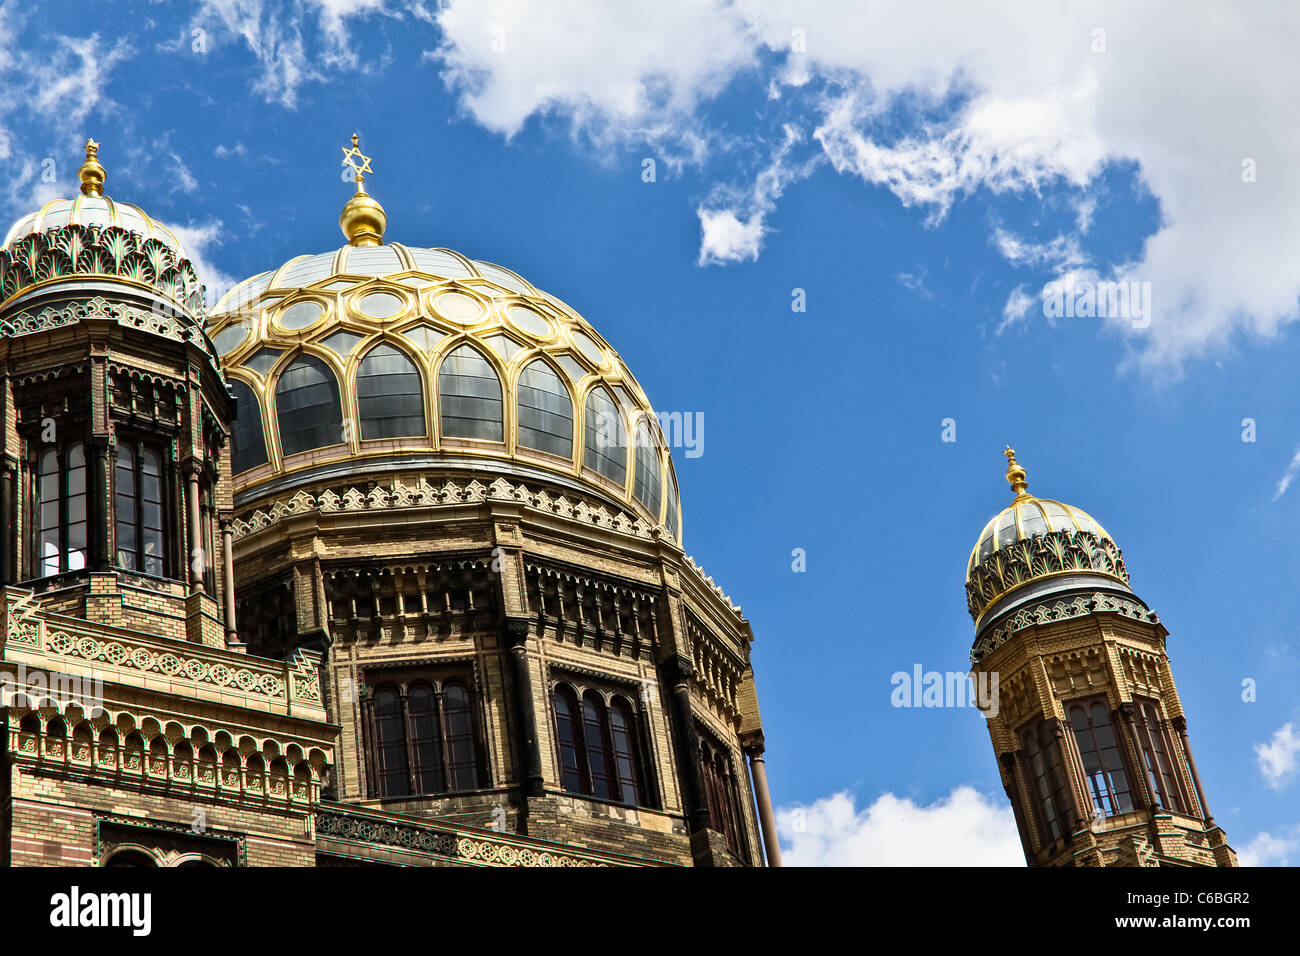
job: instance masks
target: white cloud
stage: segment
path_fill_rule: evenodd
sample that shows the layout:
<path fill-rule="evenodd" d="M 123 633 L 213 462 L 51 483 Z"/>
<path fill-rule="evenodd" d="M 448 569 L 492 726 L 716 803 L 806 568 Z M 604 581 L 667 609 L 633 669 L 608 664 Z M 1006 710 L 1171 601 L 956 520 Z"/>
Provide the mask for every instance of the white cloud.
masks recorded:
<path fill-rule="evenodd" d="M 1026 292 L 1023 285 L 1017 285 L 1010 294 L 1003 308 L 1003 318 L 996 330 L 996 334 L 1000 334 L 1007 328 L 1026 319 L 1034 306 L 1041 302 L 1041 299 L 1030 295 Z"/>
<path fill-rule="evenodd" d="M 1266 831 L 1257 835 L 1244 847 L 1238 851 L 1238 861 L 1241 866 L 1291 866 L 1300 864 L 1300 825 L 1296 825 L 1276 836 Z"/>
<path fill-rule="evenodd" d="M 1283 475 L 1279 480 L 1277 484 L 1275 493 L 1272 500 L 1277 502 L 1287 490 L 1293 481 L 1300 472 L 1300 449 L 1297 449 L 1286 469 Z"/>
<path fill-rule="evenodd" d="M 1131 263 L 1093 264 L 1107 279 L 1151 282 L 1159 310 L 1146 330 L 1118 321 L 1109 327 L 1133 340 L 1146 364 L 1176 365 L 1193 355 L 1210 355 L 1244 335 L 1268 338 L 1296 319 L 1300 282 L 1300 180 L 1290 174 L 1300 163 L 1300 127 L 1283 122 L 1300 70 L 1291 39 L 1300 31 L 1300 7 L 1209 2 L 1192 18 L 1176 0 L 1135 4 L 1112 0 L 1080 6 L 1009 0 L 995 8 L 963 2 L 878 5 L 842 0 L 795 7 L 781 0 L 696 0 L 666 5 L 614 4 L 589 0 L 543 5 L 521 0 L 444 0 L 433 17 L 443 32 L 435 58 L 466 112 L 487 128 L 510 136 L 533 116 L 558 116 L 586 135 L 607 142 L 673 142 L 689 131 L 707 145 L 715 135 L 700 110 L 739 77 L 765 91 L 763 110 L 785 110 L 786 122 L 811 114 L 815 123 L 806 148 L 819 150 L 838 171 L 884 188 L 937 224 L 953 202 L 977 190 L 1032 193 L 1064 185 L 1074 197 L 1077 231 L 1090 228 L 1098 175 L 1108 162 L 1133 163 L 1142 186 L 1158 200 L 1162 220 Z M 708 205 L 711 229 L 702 231 L 702 260 L 727 261 L 758 255 L 769 211 Z M 728 118 L 726 147 L 772 153 L 734 112 Z M 1257 161 L 1257 182 L 1243 183 L 1241 163 Z M 806 37 L 806 52 L 788 52 L 796 28 Z M 751 168 L 768 168 L 759 154 Z"/>
<path fill-rule="evenodd" d="M 859 811 L 852 796 L 844 791 L 821 799 L 807 807 L 783 807 L 777 811 L 777 824 L 782 846 L 783 863 L 792 866 L 1023 866 L 1025 862 L 1011 808 L 1003 802 L 994 802 L 968 786 L 957 787 L 947 797 L 927 806 L 919 806 L 911 800 L 886 793 Z"/>
<path fill-rule="evenodd" d="M 1293 723 L 1289 722 L 1278 729 L 1267 743 L 1255 745 L 1257 763 L 1266 783 L 1274 789 L 1281 789 L 1287 785 L 1300 767 L 1300 736 L 1297 732 Z"/>
<path fill-rule="evenodd" d="M 210 257 L 210 248 L 219 245 L 225 240 L 222 221 L 210 221 L 204 223 L 182 226 L 168 225 L 180 242 L 205 287 L 205 301 L 210 308 L 239 280 L 214 265 Z"/>

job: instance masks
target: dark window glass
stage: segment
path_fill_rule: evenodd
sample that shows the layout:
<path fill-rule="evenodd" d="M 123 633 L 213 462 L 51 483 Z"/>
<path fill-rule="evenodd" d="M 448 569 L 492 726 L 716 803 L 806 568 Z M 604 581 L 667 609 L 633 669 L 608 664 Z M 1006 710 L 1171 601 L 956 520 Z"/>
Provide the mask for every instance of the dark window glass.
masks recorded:
<path fill-rule="evenodd" d="M 164 543 L 165 515 L 160 454 L 152 448 L 123 443 L 117 446 L 114 473 L 114 519 L 116 564 L 120 567 L 158 576 L 166 574 Z"/>
<path fill-rule="evenodd" d="M 1141 731 L 1139 735 L 1145 770 L 1157 801 L 1162 808 L 1178 812 L 1185 812 L 1180 790 L 1176 781 L 1173 757 L 1174 752 L 1166 726 L 1160 718 L 1158 703 L 1151 700 L 1137 700 L 1137 712 Z"/>
<path fill-rule="evenodd" d="M 231 380 L 231 389 L 236 401 L 236 418 L 232 426 L 232 473 L 238 474 L 264 463 L 268 460 L 259 402 L 253 390 L 241 380 Z"/>
<path fill-rule="evenodd" d="M 382 343 L 369 351 L 358 366 L 356 385 L 362 439 L 376 439 L 426 435 L 425 413 L 425 399 L 421 377 L 415 365 L 406 354 L 388 343 Z"/>
<path fill-rule="evenodd" d="M 373 707 L 376 738 L 377 768 L 380 795 L 387 797 L 406 796 L 410 792 L 404 722 L 400 698 L 396 692 L 390 689 L 382 689 L 374 696 Z"/>
<path fill-rule="evenodd" d="M 159 456 L 153 450 L 146 448 L 140 452 L 140 496 L 142 556 L 143 568 L 146 573 L 161 576 L 163 572 L 163 518 L 161 472 Z"/>
<path fill-rule="evenodd" d="M 434 691 L 428 686 L 415 686 L 408 694 L 408 707 L 417 792 L 426 794 L 443 792 L 447 789 L 443 766 L 442 733 Z"/>
<path fill-rule="evenodd" d="M 440 367 L 438 382 L 442 433 L 444 437 L 479 439 L 503 441 L 503 409 L 500 382 L 494 369 L 485 357 L 471 346 L 463 344 L 447 356 Z"/>
<path fill-rule="evenodd" d="M 66 477 L 66 511 L 67 533 L 66 560 L 67 570 L 81 570 L 86 564 L 87 530 L 87 474 L 84 447 L 80 442 L 70 446 L 67 456 Z"/>
<path fill-rule="evenodd" d="M 705 785 L 706 799 L 710 813 L 712 829 L 723 834 L 729 849 L 739 855 L 741 851 L 740 819 L 736 810 L 737 792 L 729 761 L 723 751 L 706 740 L 701 740 L 701 760 Z"/>
<path fill-rule="evenodd" d="M 539 359 L 529 364 L 521 373 L 518 386 L 519 444 L 524 447 L 535 449 L 566 458 L 571 458 L 573 453 L 573 406 L 568 393 L 560 378 L 547 363 Z"/>
<path fill-rule="evenodd" d="M 588 692 L 583 698 L 583 730 L 585 739 L 587 763 L 592 786 L 590 795 L 600 799 L 609 800 L 614 798 L 609 754 L 607 717 L 604 703 L 595 692 Z"/>
<path fill-rule="evenodd" d="M 670 471 L 668 475 L 667 489 L 668 497 L 666 507 L 665 520 L 671 536 L 675 539 L 679 539 L 678 504 L 678 491 L 676 482 Z"/>
<path fill-rule="evenodd" d="M 1076 704 L 1069 708 L 1069 719 L 1083 764 L 1086 778 L 1095 808 L 1107 816 L 1129 811 L 1133 809 L 1129 786 L 1122 762 L 1117 740 L 1105 704 L 1099 700 L 1086 705 Z"/>
<path fill-rule="evenodd" d="M 584 782 L 585 775 L 581 757 L 581 736 L 576 714 L 577 709 L 576 700 L 571 690 L 562 684 L 555 689 L 554 700 L 559 746 L 562 783 L 564 791 L 575 793 L 583 793 L 586 789 Z"/>
<path fill-rule="evenodd" d="M 116 454 L 115 481 L 115 538 L 118 565 L 129 570 L 139 570 L 138 557 L 138 497 L 134 454 L 128 446 L 119 444 Z"/>
<path fill-rule="evenodd" d="M 40 576 L 59 574 L 61 567 L 61 495 L 60 490 L 62 479 L 57 450 L 50 449 L 40 456 L 38 470 L 38 508 Z"/>
<path fill-rule="evenodd" d="M 639 766 L 640 762 L 635 717 L 629 703 L 621 698 L 616 698 L 608 711 L 614 760 L 622 802 L 631 805 L 642 804 Z"/>
<path fill-rule="evenodd" d="M 1056 738 L 1049 725 L 1041 724 L 1036 728 L 1026 728 L 1021 736 L 1030 788 L 1034 796 L 1043 843 L 1053 843 L 1062 837 L 1066 824 L 1063 816 L 1064 800 L 1063 779 L 1060 763 L 1060 749 Z"/>
<path fill-rule="evenodd" d="M 635 496 L 657 520 L 660 507 L 661 481 L 660 465 L 657 450 L 649 428 L 642 422 L 637 426 L 636 437 L 636 464 L 634 488 Z"/>
<path fill-rule="evenodd" d="M 87 531 L 87 475 L 84 445 L 80 442 L 71 444 L 62 450 L 50 449 L 40 453 L 36 467 L 33 523 L 36 543 L 34 576 L 43 576 L 84 569 L 86 565 Z"/>
<path fill-rule="evenodd" d="M 626 478 L 626 432 L 621 413 L 611 397 L 602 388 L 595 388 L 588 395 L 585 410 L 585 466 L 604 476 L 619 485 L 623 485 Z"/>
<path fill-rule="evenodd" d="M 444 684 L 443 699 L 448 757 L 448 774 L 452 790 L 472 790 L 479 786 L 479 773 L 476 742 L 469 692 L 457 683 Z"/>
<path fill-rule="evenodd" d="M 276 385 L 276 411 L 283 454 L 287 455 L 337 444 L 344 440 L 338 383 L 332 371 L 317 357 L 305 355 L 294 360 L 280 375 Z"/>

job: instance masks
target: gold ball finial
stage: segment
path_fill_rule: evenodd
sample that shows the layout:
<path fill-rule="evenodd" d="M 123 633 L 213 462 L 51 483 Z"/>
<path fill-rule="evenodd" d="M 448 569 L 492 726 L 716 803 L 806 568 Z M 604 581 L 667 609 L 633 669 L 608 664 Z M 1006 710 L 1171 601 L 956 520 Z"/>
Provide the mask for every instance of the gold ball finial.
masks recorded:
<path fill-rule="evenodd" d="M 1027 473 L 1023 466 L 1017 462 L 1015 450 L 1007 445 L 1003 453 L 1008 460 L 1008 466 L 1005 476 L 1013 491 L 1018 497 L 1027 494 Z"/>
<path fill-rule="evenodd" d="M 351 147 L 342 147 L 344 156 L 342 164 L 351 168 L 357 191 L 344 206 L 339 219 L 340 228 L 351 246 L 377 246 L 383 244 L 383 234 L 386 227 L 386 214 L 382 206 L 363 190 L 365 173 L 372 173 L 371 158 L 362 154 L 359 149 L 359 136 L 355 132 L 351 138 Z"/>
<path fill-rule="evenodd" d="M 81 193 L 87 196 L 101 196 L 106 178 L 106 171 L 97 159 L 99 143 L 92 139 L 88 139 L 85 148 L 85 162 L 78 168 L 78 175 Z"/>

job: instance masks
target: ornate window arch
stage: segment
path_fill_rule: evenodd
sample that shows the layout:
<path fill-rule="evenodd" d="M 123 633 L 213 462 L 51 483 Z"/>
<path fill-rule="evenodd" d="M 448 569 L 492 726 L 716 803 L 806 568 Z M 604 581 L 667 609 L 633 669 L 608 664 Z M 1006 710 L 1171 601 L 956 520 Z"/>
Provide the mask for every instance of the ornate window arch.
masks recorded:
<path fill-rule="evenodd" d="M 268 462 L 268 454 L 263 428 L 261 407 L 256 394 L 248 384 L 238 379 L 229 379 L 231 391 L 236 400 L 236 417 L 231 429 L 232 474 L 238 474 Z"/>
<path fill-rule="evenodd" d="M 662 483 L 662 474 L 658 452 L 658 445 L 648 424 L 643 419 L 637 423 L 635 434 L 636 455 L 635 460 L 634 495 L 654 517 L 657 524 L 660 511 L 660 506 Z"/>
<path fill-rule="evenodd" d="M 418 367 L 406 353 L 391 342 L 383 341 L 371 348 L 360 361 L 356 374 L 356 384 L 360 437 L 364 440 L 423 436 L 427 434 L 424 383 Z"/>
<path fill-rule="evenodd" d="M 33 484 L 31 524 L 33 545 L 29 571 L 33 577 L 43 577 L 86 568 L 87 557 L 87 482 L 88 476 L 85 449 L 83 442 L 76 441 L 60 447 L 42 447 L 37 450 L 35 466 L 32 472 Z"/>
<path fill-rule="evenodd" d="M 517 386 L 518 430 L 518 444 L 523 447 L 548 453 L 571 460 L 573 456 L 573 403 L 568 390 L 560 376 L 549 363 L 539 357 L 530 362 L 521 371 Z"/>
<path fill-rule="evenodd" d="M 701 731 L 700 736 L 700 755 L 707 802 L 713 829 L 723 834 L 729 849 L 738 856 L 743 855 L 746 842 L 743 832 L 743 815 L 740 811 L 739 795 L 740 791 L 729 752 Z"/>
<path fill-rule="evenodd" d="M 620 486 L 625 485 L 627 466 L 627 435 L 622 413 L 615 401 L 603 386 L 595 385 L 588 394 L 585 405 L 584 420 L 584 466 L 598 473 Z"/>
<path fill-rule="evenodd" d="M 1097 697 L 1070 703 L 1067 707 L 1067 716 L 1082 763 L 1086 786 L 1096 812 L 1109 816 L 1134 810 L 1129 780 L 1121 753 L 1121 741 L 1111 720 L 1106 697 Z"/>
<path fill-rule="evenodd" d="M 617 692 L 607 693 L 591 688 L 582 689 L 564 680 L 555 682 L 552 691 L 552 703 L 555 722 L 561 786 L 567 792 L 631 806 L 645 805 L 648 801 L 639 712 L 631 697 Z"/>
<path fill-rule="evenodd" d="M 443 438 L 477 439 L 501 442 L 504 438 L 504 411 L 501 382 L 496 370 L 483 353 L 469 343 L 463 343 L 445 356 L 439 368 L 438 385 L 441 432 Z"/>
<path fill-rule="evenodd" d="M 344 441 L 339 385 L 335 374 L 323 360 L 313 355 L 303 354 L 294 359 L 279 375 L 275 388 L 276 413 L 282 453 L 286 456 L 318 448 L 339 444 Z"/>
<path fill-rule="evenodd" d="M 119 441 L 115 454 L 114 481 L 114 527 L 115 563 L 118 567 L 160 577 L 168 575 L 173 570 L 169 567 L 167 541 L 169 510 L 167 500 L 164 456 L 157 447 L 142 442 Z"/>

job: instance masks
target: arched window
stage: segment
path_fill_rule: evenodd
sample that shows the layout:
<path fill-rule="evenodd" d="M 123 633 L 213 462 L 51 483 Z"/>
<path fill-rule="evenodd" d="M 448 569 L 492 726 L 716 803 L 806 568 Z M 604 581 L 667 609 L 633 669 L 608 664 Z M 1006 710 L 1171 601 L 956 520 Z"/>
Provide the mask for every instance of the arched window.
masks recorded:
<path fill-rule="evenodd" d="M 669 468 L 667 484 L 667 498 L 665 519 L 669 532 L 673 539 L 680 540 L 678 513 L 679 501 L 677 484 L 675 478 Z"/>
<path fill-rule="evenodd" d="M 483 355 L 467 343 L 457 348 L 444 359 L 440 368 L 438 381 L 441 427 L 443 437 L 503 441 L 503 408 L 500 382 L 493 367 Z"/>
<path fill-rule="evenodd" d="M 581 745 L 581 729 L 577 719 L 577 705 L 575 695 L 569 687 L 561 684 L 556 687 L 554 695 L 554 704 L 558 735 L 562 787 L 568 792 L 583 793 L 586 774 Z"/>
<path fill-rule="evenodd" d="M 1128 780 L 1125 773 L 1118 744 L 1105 702 L 1101 699 L 1094 700 L 1072 705 L 1068 710 L 1069 720 L 1078 748 L 1094 807 L 1106 816 L 1133 810 Z"/>
<path fill-rule="evenodd" d="M 573 453 L 573 406 L 567 390 L 558 375 L 545 361 L 539 359 L 530 363 L 521 373 L 518 385 L 519 442 L 520 446 L 545 452 L 565 458 L 571 458 Z"/>
<path fill-rule="evenodd" d="M 332 371 L 319 358 L 303 354 L 282 372 L 276 384 L 276 411 L 283 455 L 288 455 L 340 443 L 344 440 L 338 383 Z"/>
<path fill-rule="evenodd" d="M 585 466 L 604 476 L 619 485 L 623 485 L 626 478 L 626 432 L 621 413 L 609 394 L 603 388 L 594 388 L 588 395 L 585 408 Z"/>
<path fill-rule="evenodd" d="M 1034 802 L 1034 809 L 1038 822 L 1040 839 L 1044 845 L 1050 845 L 1063 836 L 1070 825 L 1066 813 L 1068 794 L 1057 737 L 1047 722 L 1041 722 L 1035 726 L 1025 728 L 1021 733 L 1021 743 L 1025 758 L 1024 767 Z"/>
<path fill-rule="evenodd" d="M 480 736 L 467 682 L 456 678 L 417 678 L 407 685 L 379 687 L 368 701 L 374 737 L 374 757 L 376 781 L 372 796 L 390 797 L 470 791 L 486 786 Z"/>
<path fill-rule="evenodd" d="M 405 353 L 388 343 L 381 343 L 370 350 L 362 360 L 357 371 L 356 385 L 361 435 L 362 439 L 377 439 L 426 435 L 424 390 L 420 374 L 415 365 Z"/>
<path fill-rule="evenodd" d="M 238 474 L 265 463 L 268 457 L 262 424 L 261 409 L 255 393 L 247 384 L 236 379 L 230 382 L 232 393 L 236 400 L 236 417 L 232 427 L 232 473 Z"/>
<path fill-rule="evenodd" d="M 164 544 L 164 496 L 161 456 L 156 449 L 139 443 L 124 442 L 117 445 L 114 484 L 114 516 L 116 564 L 122 568 L 162 577 L 168 572 Z"/>
<path fill-rule="evenodd" d="M 608 707 L 599 691 L 587 690 L 579 700 L 577 692 L 566 683 L 557 683 L 552 694 L 556 725 L 562 787 L 567 792 L 630 805 L 640 805 L 646 802 L 643 768 L 636 711 L 627 698 L 615 696 Z"/>
<path fill-rule="evenodd" d="M 701 737 L 701 759 L 707 802 L 710 813 L 712 829 L 723 834 L 729 849 L 738 856 L 742 854 L 741 816 L 738 811 L 738 789 L 726 751 Z"/>
<path fill-rule="evenodd" d="M 1152 792 L 1162 809 L 1185 813 L 1184 788 L 1180 785 L 1175 767 L 1176 753 L 1167 729 L 1167 723 L 1161 718 L 1158 702 L 1152 699 L 1134 698 L 1137 721 L 1139 750 L 1142 754 L 1144 766 Z"/>
<path fill-rule="evenodd" d="M 408 795 L 410 791 L 404 721 L 401 703 L 397 692 L 385 687 L 375 694 L 373 704 L 373 718 L 376 742 L 377 772 L 380 795 L 388 797 Z"/>
<path fill-rule="evenodd" d="M 59 449 L 47 449 L 39 455 L 36 472 L 33 526 L 36 530 L 36 546 L 32 572 L 34 576 L 42 577 L 85 568 L 87 541 L 87 473 L 84 446 L 80 441 Z"/>
<path fill-rule="evenodd" d="M 637 425 L 636 434 L 636 460 L 634 484 L 634 495 L 657 520 L 659 516 L 661 488 L 661 473 L 657 447 L 652 437 L 651 431 L 644 421 Z"/>

